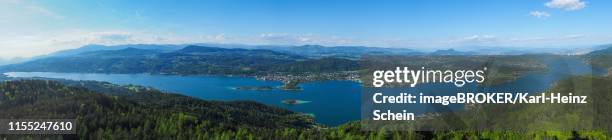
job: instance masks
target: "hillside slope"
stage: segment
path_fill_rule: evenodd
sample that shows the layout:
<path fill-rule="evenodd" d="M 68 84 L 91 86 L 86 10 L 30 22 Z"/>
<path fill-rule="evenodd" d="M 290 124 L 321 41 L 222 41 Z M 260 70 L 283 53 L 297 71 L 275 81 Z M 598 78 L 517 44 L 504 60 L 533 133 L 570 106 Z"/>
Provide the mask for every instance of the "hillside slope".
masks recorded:
<path fill-rule="evenodd" d="M 612 69 L 612 45 L 606 45 L 607 48 L 595 51 L 589 53 L 584 55 L 584 57 L 588 63 L 592 64 L 593 66 L 610 69 L 611 67 Z"/>

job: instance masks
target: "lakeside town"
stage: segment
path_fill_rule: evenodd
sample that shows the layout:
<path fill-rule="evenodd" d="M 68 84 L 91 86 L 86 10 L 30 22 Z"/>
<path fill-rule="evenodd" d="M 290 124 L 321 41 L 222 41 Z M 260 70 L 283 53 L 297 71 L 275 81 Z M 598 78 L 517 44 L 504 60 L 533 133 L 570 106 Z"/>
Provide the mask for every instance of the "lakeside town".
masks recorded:
<path fill-rule="evenodd" d="M 275 73 L 263 75 L 258 75 L 254 77 L 258 80 L 269 81 L 280 81 L 284 83 L 299 82 L 321 81 L 328 80 L 345 80 L 357 82 L 360 82 L 359 76 L 359 72 L 357 71 L 339 71 L 341 72 L 321 73 L 315 73 L 309 72 L 298 74 L 279 73 Z"/>

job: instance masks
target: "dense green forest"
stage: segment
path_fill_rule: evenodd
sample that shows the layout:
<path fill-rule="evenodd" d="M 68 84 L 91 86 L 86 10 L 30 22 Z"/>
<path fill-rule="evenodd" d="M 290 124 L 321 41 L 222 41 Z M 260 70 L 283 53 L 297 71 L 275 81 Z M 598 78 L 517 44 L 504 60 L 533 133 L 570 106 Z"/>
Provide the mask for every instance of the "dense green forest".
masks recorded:
<path fill-rule="evenodd" d="M 426 125 L 439 125 L 444 126 L 444 122 L 449 120 L 458 120 L 464 123 L 460 129 L 475 130 L 492 130 L 496 129 L 505 130 L 517 130 L 524 133 L 519 133 L 511 131 L 495 131 L 483 133 L 481 132 L 476 133 L 478 138 L 505 138 L 509 135 L 513 139 L 541 139 L 545 136 L 556 139 L 568 139 L 578 137 L 592 139 L 608 139 L 612 138 L 612 112 L 610 109 L 612 98 L 612 77 L 600 77 L 589 75 L 581 75 L 566 78 L 558 82 L 545 92 L 546 94 L 557 93 L 564 95 L 571 93 L 576 96 L 587 96 L 587 104 L 554 104 L 550 103 L 538 104 L 480 104 L 463 111 L 450 114 L 442 114 L 441 116 L 422 121 L 433 122 Z M 446 133 L 443 135 L 467 135 L 470 134 L 459 131 Z"/>

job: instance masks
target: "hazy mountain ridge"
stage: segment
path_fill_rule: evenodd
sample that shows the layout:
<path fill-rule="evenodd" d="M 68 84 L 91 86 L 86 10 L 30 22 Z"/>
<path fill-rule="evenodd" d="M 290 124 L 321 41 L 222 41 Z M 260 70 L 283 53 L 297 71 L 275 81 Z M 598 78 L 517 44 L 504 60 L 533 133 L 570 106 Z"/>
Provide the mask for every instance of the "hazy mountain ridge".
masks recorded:
<path fill-rule="evenodd" d="M 318 45 L 303 45 L 301 46 L 289 46 L 291 47 L 284 46 L 280 47 L 276 46 L 256 47 L 262 49 L 267 49 L 275 51 L 287 53 L 300 55 L 314 58 L 329 57 L 354 58 L 359 58 L 364 55 L 421 55 L 425 53 L 411 49 L 401 48 L 384 48 L 376 47 L 354 46 L 338 46 L 330 47 Z"/>
<path fill-rule="evenodd" d="M 308 59 L 302 56 L 260 49 L 220 48 L 191 45 L 176 51 L 168 52 L 163 52 L 156 50 L 149 50 L 133 48 L 128 48 L 120 50 L 107 50 L 87 52 L 69 56 L 53 57 L 35 60 L 23 63 L 4 66 L 0 68 L 3 71 L 29 71 L 52 72 L 74 72 L 97 73 L 144 73 L 167 74 L 193 75 L 206 74 L 244 74 L 248 75 L 261 73 L 278 72 L 302 72 L 307 71 L 311 72 L 352 70 L 357 68 L 355 61 L 343 61 L 335 59 Z M 305 64 L 311 64 L 317 66 L 309 67 L 304 67 Z"/>
<path fill-rule="evenodd" d="M 106 50 L 119 50 L 128 48 L 132 48 L 150 50 L 156 50 L 166 52 L 177 50 L 182 48 L 187 45 L 176 45 L 154 44 L 136 44 L 114 45 L 108 45 L 88 44 L 90 45 L 85 45 L 81 47 L 73 49 L 62 50 L 43 55 L 27 58 L 17 57 L 19 58 L 4 59 L 0 58 L 0 66 L 3 65 L 16 64 L 31 61 L 48 58 L 57 57 L 66 57 L 73 56 L 89 52 L 101 51 Z"/>
<path fill-rule="evenodd" d="M 609 45 L 603 45 L 598 47 L 602 48 L 600 50 L 596 50 L 591 52 L 585 55 L 595 56 L 596 55 L 612 55 L 612 44 Z"/>
<path fill-rule="evenodd" d="M 105 45 L 89 44 L 91 45 L 86 45 L 79 48 L 58 51 L 47 55 L 37 57 L 39 58 L 58 57 L 72 56 L 87 52 L 99 51 L 106 50 L 119 50 L 129 48 L 141 49 L 152 50 L 158 50 L 168 52 L 166 51 L 171 51 L 178 50 L 184 47 L 186 45 L 174 45 L 152 44 L 135 44 L 117 45 L 107 46 L 109 45 Z"/>
<path fill-rule="evenodd" d="M 357 61 L 362 55 L 402 55 L 406 56 L 431 55 L 515 55 L 528 53 L 517 49 L 489 47 L 474 47 L 442 50 L 426 53 L 410 49 L 394 48 L 384 48 L 357 46 L 343 46 L 329 47 L 318 45 L 288 46 L 257 46 L 239 45 L 229 48 L 225 48 L 190 45 L 167 45 L 143 44 L 107 46 L 101 45 L 87 45 L 77 49 L 66 50 L 39 57 L 33 60 L 22 63 L 9 65 L 0 67 L 0 71 L 30 71 L 65 72 L 112 73 L 147 73 L 170 74 L 183 74 L 187 75 L 200 74 L 251 74 L 275 72 L 311 72 L 354 70 L 358 68 Z M 603 48 L 607 45 L 601 45 L 587 48 Z M 592 62 L 591 64 L 605 63 L 605 60 L 596 60 L 602 62 Z M 599 51 L 594 51 L 591 55 L 595 54 Z M 324 59 L 326 58 L 339 58 L 337 59 Z M 539 51 L 532 51 L 531 54 Z M 351 60 L 346 61 L 341 59 Z"/>
<path fill-rule="evenodd" d="M 276 107 L 267 106 L 263 104 L 250 101 L 234 101 L 230 102 L 208 101 L 181 95 L 161 92 L 157 90 L 138 86 L 120 86 L 102 82 L 88 82 L 68 81 L 60 82 L 41 80 L 17 80 L 13 81 L 0 82 L 0 112 L 1 118 L 71 118 L 76 120 L 73 128 L 77 128 L 78 135 L 58 135 L 53 137 L 68 137 L 64 139 L 108 139 L 187 139 L 191 138 L 212 139 L 230 133 L 234 136 L 245 136 L 257 137 L 261 139 L 274 139 L 275 132 L 285 129 L 290 129 L 304 131 L 317 125 L 311 117 Z M 22 137 L 27 135 L 0 135 L 6 139 L 19 139 L 14 137 Z"/>
<path fill-rule="evenodd" d="M 489 55 L 510 55 L 533 54 L 549 53 L 554 54 L 585 54 L 589 52 L 598 50 L 605 49 L 607 45 L 600 45 L 587 47 L 559 48 L 518 47 L 488 46 L 468 46 L 448 48 L 442 48 L 431 51 L 421 50 L 423 49 L 399 48 L 373 47 L 363 46 L 333 46 L 311 45 L 292 46 L 290 45 L 256 45 L 234 44 L 199 43 L 193 44 L 136 44 L 114 45 L 103 45 L 93 44 L 87 45 L 74 49 L 62 50 L 46 55 L 39 56 L 29 59 L 32 60 L 43 58 L 72 56 L 87 52 L 106 50 L 119 50 L 128 48 L 132 48 L 150 50 L 158 50 L 164 52 L 170 52 L 182 49 L 188 46 L 204 46 L 216 48 L 237 49 L 241 49 L 254 50 L 259 49 L 304 56 L 314 58 L 331 57 L 354 58 L 358 58 L 363 55 L 434 55 L 441 54 L 436 52 L 451 50 L 457 51 L 449 54 Z"/>
<path fill-rule="evenodd" d="M 612 70 L 612 44 L 610 45 L 606 45 L 598 46 L 606 49 L 597 50 L 584 55 L 584 59 L 589 63 L 594 66 L 607 69 Z"/>
<path fill-rule="evenodd" d="M 85 52 L 74 55 L 76 57 L 127 57 L 132 57 L 147 56 L 151 56 L 162 53 L 165 51 L 154 49 L 143 49 L 133 48 L 129 47 L 124 49 L 118 50 L 103 50 L 97 51 Z M 66 57 L 68 56 L 63 56 Z"/>
<path fill-rule="evenodd" d="M 167 54 L 178 54 L 201 55 L 227 55 L 227 53 L 250 56 L 255 56 L 268 57 L 278 59 L 305 59 L 304 57 L 297 55 L 287 54 L 279 52 L 269 50 L 261 49 L 254 49 L 232 48 L 227 48 L 207 47 L 191 45 L 181 49 Z"/>

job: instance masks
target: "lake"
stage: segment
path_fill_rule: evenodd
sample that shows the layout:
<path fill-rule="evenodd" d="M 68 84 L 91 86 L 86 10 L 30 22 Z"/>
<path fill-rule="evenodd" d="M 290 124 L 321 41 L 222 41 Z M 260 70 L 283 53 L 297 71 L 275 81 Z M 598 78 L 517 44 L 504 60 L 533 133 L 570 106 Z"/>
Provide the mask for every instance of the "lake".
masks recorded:
<path fill-rule="evenodd" d="M 361 118 L 361 87 L 359 83 L 348 81 L 337 81 L 307 82 L 299 85 L 304 90 L 298 91 L 272 90 L 268 91 L 236 90 L 231 88 L 243 86 L 269 86 L 274 87 L 281 86 L 282 82 L 272 81 L 260 81 L 250 77 L 199 76 L 183 76 L 136 74 L 108 74 L 74 73 L 32 72 L 11 72 L 4 73 L 10 77 L 40 77 L 76 80 L 88 80 L 105 81 L 121 85 L 132 84 L 153 87 L 165 91 L 178 93 L 206 100 L 221 100 L 225 101 L 236 100 L 250 100 L 299 112 L 313 114 L 317 122 L 330 126 L 334 126 Z M 415 93 L 423 92 L 432 95 L 451 95 L 460 92 L 525 92 L 534 93 L 541 92 L 560 79 L 571 75 L 588 74 L 604 75 L 606 70 L 594 68 L 583 63 L 579 58 L 571 57 L 558 57 L 544 60 L 549 69 L 549 72 L 534 72 L 526 74 L 511 82 L 488 87 L 471 84 L 458 88 L 451 84 L 422 84 L 403 90 L 404 92 Z M 306 101 L 304 104 L 290 105 L 281 102 L 287 99 L 294 99 Z M 415 107 L 415 113 L 422 111 L 439 111 L 439 109 L 429 110 L 425 107 Z M 451 109 L 460 109 L 462 106 L 451 106 Z"/>

